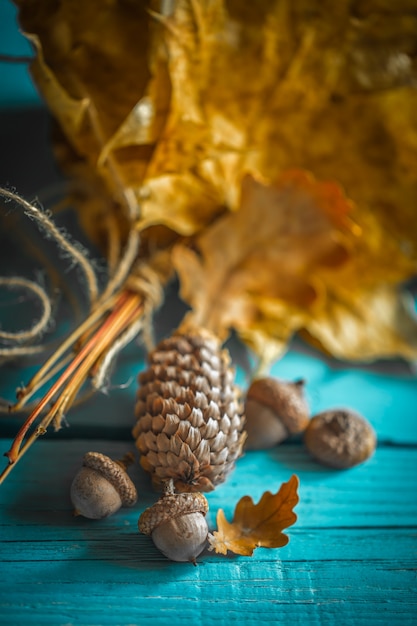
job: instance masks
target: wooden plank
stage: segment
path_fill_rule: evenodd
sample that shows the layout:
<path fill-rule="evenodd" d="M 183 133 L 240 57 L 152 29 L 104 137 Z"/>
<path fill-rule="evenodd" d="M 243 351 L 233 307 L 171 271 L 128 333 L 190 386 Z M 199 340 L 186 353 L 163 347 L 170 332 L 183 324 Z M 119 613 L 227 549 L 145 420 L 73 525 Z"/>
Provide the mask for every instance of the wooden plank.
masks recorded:
<path fill-rule="evenodd" d="M 249 492 L 257 500 L 265 490 L 277 491 L 281 483 L 288 480 L 294 472 L 300 478 L 300 503 L 297 508 L 298 519 L 297 527 L 307 528 L 330 527 L 362 527 L 413 526 L 417 518 L 417 451 L 412 448 L 381 447 L 366 464 L 344 471 L 337 471 L 325 468 L 311 460 L 300 444 L 290 444 L 269 452 L 249 452 L 238 462 L 237 467 L 227 482 L 208 495 L 213 521 L 217 508 L 223 508 L 230 519 L 238 499 Z M 47 515 L 52 516 L 50 524 L 60 526 L 70 513 L 69 490 L 70 483 L 81 462 L 83 454 L 91 448 L 117 458 L 133 445 L 124 442 L 92 441 L 44 441 L 40 440 L 16 468 L 0 489 L 0 507 L 14 523 L 45 523 Z M 152 503 L 156 497 L 151 488 L 148 477 L 137 464 L 132 473 L 140 494 L 137 512 Z"/>
<path fill-rule="evenodd" d="M 416 588 L 415 571 L 404 569 L 403 565 L 347 562 L 325 563 L 263 562 L 240 560 L 239 563 L 221 562 L 207 562 L 195 568 L 188 564 L 158 563 L 151 568 L 139 565 L 121 566 L 113 561 L 96 564 L 89 561 L 57 563 L 40 562 L 36 565 L 21 563 L 13 566 L 13 579 L 3 579 L 1 593 L 1 623 L 84 624 L 168 624 L 198 623 L 203 624 L 254 623 L 261 620 L 267 623 L 297 623 L 380 624 L 413 623 L 416 608 L 415 597 Z"/>
<path fill-rule="evenodd" d="M 137 514 L 122 513 L 114 518 L 114 523 L 110 526 L 88 521 L 82 523 L 63 525 L 60 529 L 45 527 L 38 529 L 32 526 L 20 527 L 17 531 L 2 525 L 1 554 L 2 563 L 28 563 L 72 561 L 89 562 L 94 568 L 94 562 L 115 561 L 117 565 L 125 567 L 152 568 L 155 563 L 166 563 L 166 559 L 154 546 L 151 540 L 137 531 Z M 244 562 L 272 562 L 281 561 L 297 563 L 325 562 L 329 563 L 366 561 L 382 567 L 395 560 L 397 568 L 411 569 L 416 563 L 417 553 L 417 528 L 378 529 L 330 528 L 304 529 L 295 527 L 289 530 L 290 543 L 281 549 L 257 549 L 254 557 L 227 557 L 227 563 L 242 566 Z M 221 563 L 223 558 L 207 550 L 199 559 L 199 565 Z"/>

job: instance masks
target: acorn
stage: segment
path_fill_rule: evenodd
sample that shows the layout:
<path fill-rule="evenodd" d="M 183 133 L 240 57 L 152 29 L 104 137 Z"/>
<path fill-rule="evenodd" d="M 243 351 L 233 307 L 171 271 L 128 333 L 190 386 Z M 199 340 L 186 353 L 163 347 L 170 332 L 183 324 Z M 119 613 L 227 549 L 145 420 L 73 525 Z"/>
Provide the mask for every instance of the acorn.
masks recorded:
<path fill-rule="evenodd" d="M 115 461 L 103 454 L 96 452 L 87 452 L 83 459 L 83 466 L 74 477 L 70 491 L 71 500 L 75 508 L 74 515 L 81 515 L 90 519 L 100 519 L 110 516 L 122 507 L 131 507 L 137 502 L 137 490 L 126 472 L 127 467 L 132 463 L 134 458 L 131 453 L 126 454 L 121 460 Z"/>
<path fill-rule="evenodd" d="M 203 551 L 207 543 L 208 531 L 208 525 L 205 517 L 208 511 L 208 502 L 203 494 L 196 492 L 190 492 L 174 493 L 174 481 L 170 480 L 165 484 L 163 496 L 152 506 L 144 511 L 141 515 L 138 522 L 139 532 L 151 536 L 156 547 L 170 560 L 182 562 L 192 562 L 195 566 L 197 557 Z"/>
<path fill-rule="evenodd" d="M 349 409 L 332 409 L 316 415 L 310 421 L 304 435 L 304 442 L 307 449 L 314 458 L 324 465 L 338 469 L 350 468 L 367 460 L 374 452 L 376 445 L 376 435 L 374 430 L 367 420 L 359 414 Z"/>
<path fill-rule="evenodd" d="M 301 379 L 294 382 L 283 381 L 272 377 L 267 377 L 254 380 L 247 391 L 245 406 L 245 415 L 246 419 L 245 426 L 247 432 L 246 449 L 254 450 L 271 448 L 282 442 L 292 435 L 304 431 L 309 421 L 309 408 L 304 395 L 304 389 L 305 381 Z"/>
<path fill-rule="evenodd" d="M 140 461 L 143 468 L 151 474 L 153 487 L 160 490 L 165 482 L 173 478 L 176 491 L 210 491 L 225 480 L 234 467 L 237 459 L 241 456 L 245 438 L 243 409 L 238 388 L 234 385 L 234 369 L 230 366 L 231 358 L 227 350 L 221 348 L 221 341 L 209 331 L 199 328 L 193 328 L 183 332 L 179 331 L 161 341 L 149 355 L 149 367 L 139 375 L 139 385 L 135 410 L 137 421 L 132 433 L 141 454 Z"/>

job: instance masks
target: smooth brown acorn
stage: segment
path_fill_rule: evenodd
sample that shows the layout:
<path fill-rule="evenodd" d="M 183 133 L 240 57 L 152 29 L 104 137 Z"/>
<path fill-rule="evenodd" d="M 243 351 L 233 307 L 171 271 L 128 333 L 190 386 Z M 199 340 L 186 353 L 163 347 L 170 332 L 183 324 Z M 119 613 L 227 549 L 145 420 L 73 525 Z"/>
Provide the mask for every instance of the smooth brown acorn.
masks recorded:
<path fill-rule="evenodd" d="M 87 452 L 83 459 L 83 466 L 76 475 L 71 485 L 70 496 L 75 509 L 74 514 L 83 516 L 90 519 L 100 519 L 110 516 L 122 507 L 131 507 L 137 502 L 137 492 L 133 483 L 127 474 L 126 469 L 134 460 L 133 454 L 128 453 L 121 460 L 115 461 L 103 454 L 96 452 Z"/>
<path fill-rule="evenodd" d="M 298 380 L 294 382 L 283 381 L 272 377 L 267 377 L 254 380 L 248 389 L 245 404 L 245 414 L 246 420 L 245 427 L 248 434 L 245 447 L 253 450 L 271 448 L 285 440 L 291 435 L 303 432 L 309 423 L 309 408 L 304 395 L 304 380 Z"/>
<path fill-rule="evenodd" d="M 139 518 L 138 526 L 141 533 L 151 536 L 156 547 L 170 560 L 184 562 L 188 561 L 195 564 L 197 556 L 203 551 L 207 543 L 208 531 L 206 516 L 208 509 L 207 501 L 203 494 L 196 492 L 175 494 L 172 479 L 166 483 L 162 497 L 151 507 L 145 510 Z"/>

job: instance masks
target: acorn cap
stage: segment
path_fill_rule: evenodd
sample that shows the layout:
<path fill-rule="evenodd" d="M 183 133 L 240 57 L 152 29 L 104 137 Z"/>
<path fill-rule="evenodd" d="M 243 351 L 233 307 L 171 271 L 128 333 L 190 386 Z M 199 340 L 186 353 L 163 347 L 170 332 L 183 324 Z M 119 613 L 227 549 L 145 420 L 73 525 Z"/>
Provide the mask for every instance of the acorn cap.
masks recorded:
<path fill-rule="evenodd" d="M 123 462 L 114 461 L 109 457 L 103 454 L 96 452 L 87 452 L 83 459 L 83 465 L 100 473 L 119 493 L 123 506 L 127 507 L 132 506 L 137 502 L 137 492 L 135 486 L 126 472 Z"/>
<path fill-rule="evenodd" d="M 168 493 L 164 494 L 155 504 L 144 511 L 141 515 L 138 522 L 139 531 L 146 535 L 151 535 L 155 529 L 162 523 L 190 513 L 200 512 L 204 517 L 208 511 L 208 502 L 204 495 L 198 492 L 184 492 L 178 494 Z"/>
<path fill-rule="evenodd" d="M 309 421 L 309 409 L 303 394 L 303 389 L 305 381 L 301 379 L 294 382 L 287 382 L 271 377 L 264 377 L 266 378 L 255 379 L 250 386 L 247 392 L 247 399 L 256 401 L 272 410 L 280 419 L 291 435 L 304 431 Z"/>

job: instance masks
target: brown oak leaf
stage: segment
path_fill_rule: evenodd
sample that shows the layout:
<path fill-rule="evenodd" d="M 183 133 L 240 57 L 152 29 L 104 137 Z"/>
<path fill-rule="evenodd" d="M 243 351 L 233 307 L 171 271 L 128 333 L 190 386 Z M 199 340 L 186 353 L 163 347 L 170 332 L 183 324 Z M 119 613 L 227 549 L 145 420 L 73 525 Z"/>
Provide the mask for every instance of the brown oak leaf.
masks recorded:
<path fill-rule="evenodd" d="M 273 494 L 268 491 L 263 494 L 259 502 L 255 504 L 250 496 L 245 496 L 241 498 L 236 506 L 232 523 L 226 520 L 223 510 L 219 509 L 217 516 L 218 530 L 213 532 L 209 537 L 211 549 L 220 554 L 225 554 L 230 551 L 240 555 L 251 556 L 255 548 L 260 547 L 273 548 L 284 547 L 290 539 L 282 531 L 295 523 L 297 519 L 293 509 L 299 501 L 297 490 L 299 485 L 298 477 L 294 474 L 287 483 L 283 483 L 277 493 Z"/>
<path fill-rule="evenodd" d="M 182 298 L 193 307 L 186 323 L 206 326 L 224 339 L 232 328 L 256 351 L 265 367 L 285 350 L 288 340 L 297 331 L 303 330 L 325 349 L 339 358 L 363 361 L 384 357 L 401 356 L 412 359 L 417 353 L 417 323 L 412 311 L 401 295 L 395 283 L 409 271 L 409 261 L 399 249 L 388 252 L 382 223 L 364 216 L 335 183 L 318 181 L 308 172 L 290 170 L 270 183 L 248 176 L 243 180 L 240 209 L 219 219 L 196 239 L 192 248 L 186 243 L 177 245 L 173 253 L 173 262 L 180 278 Z"/>

